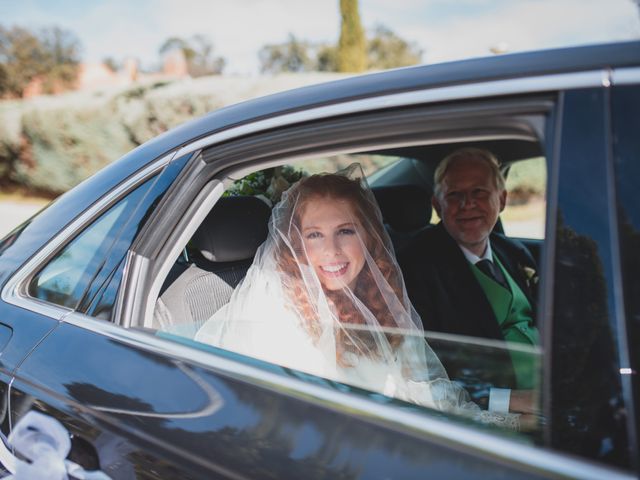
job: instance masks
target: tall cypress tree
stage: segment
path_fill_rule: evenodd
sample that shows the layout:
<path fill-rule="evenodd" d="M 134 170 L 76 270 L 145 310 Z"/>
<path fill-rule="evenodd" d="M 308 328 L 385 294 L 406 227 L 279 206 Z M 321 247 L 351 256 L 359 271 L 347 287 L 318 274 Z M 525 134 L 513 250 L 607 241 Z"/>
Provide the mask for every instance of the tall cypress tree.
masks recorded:
<path fill-rule="evenodd" d="M 340 0 L 341 22 L 341 31 L 338 45 L 337 58 L 337 70 L 340 72 L 361 72 L 365 70 L 367 66 L 367 60 L 366 41 L 363 29 L 360 20 L 358 6 L 358 0 Z"/>

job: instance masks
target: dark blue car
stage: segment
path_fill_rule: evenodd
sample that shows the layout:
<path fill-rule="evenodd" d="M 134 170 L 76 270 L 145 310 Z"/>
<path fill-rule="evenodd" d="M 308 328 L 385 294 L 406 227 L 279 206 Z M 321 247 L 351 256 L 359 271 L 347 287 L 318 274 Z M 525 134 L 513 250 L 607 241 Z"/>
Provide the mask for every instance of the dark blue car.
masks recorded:
<path fill-rule="evenodd" d="M 639 470 L 640 214 L 640 41 L 498 56 L 376 73 L 290 91 L 228 107 L 181 126 L 146 143 L 71 190 L 0 241 L 0 417 L 1 423 L 0 463 L 11 472 L 21 460 L 37 461 L 6 440 L 30 411 L 58 420 L 71 438 L 67 461 L 114 478 L 294 478 L 298 479 L 413 478 L 637 478 Z M 537 323 L 542 343 L 531 352 L 537 359 L 534 420 L 516 432 L 486 425 L 199 343 L 192 338 L 199 327 L 229 299 L 266 234 L 269 206 L 254 196 L 274 175 L 333 170 L 357 161 L 366 171 L 398 254 L 414 236 L 437 221 L 429 206 L 437 161 L 463 145 L 490 149 L 502 163 L 511 200 L 496 228 L 524 243 L 537 260 Z M 508 347 L 500 342 L 426 331 L 427 339 L 450 373 L 480 405 L 494 379 L 503 374 L 500 359 Z"/>

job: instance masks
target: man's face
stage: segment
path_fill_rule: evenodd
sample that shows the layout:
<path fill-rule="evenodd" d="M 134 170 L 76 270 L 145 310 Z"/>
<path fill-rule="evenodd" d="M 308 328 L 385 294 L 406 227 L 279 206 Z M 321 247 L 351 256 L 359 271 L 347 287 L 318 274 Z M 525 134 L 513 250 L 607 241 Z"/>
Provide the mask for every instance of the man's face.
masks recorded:
<path fill-rule="evenodd" d="M 484 161 L 471 157 L 455 161 L 448 169 L 442 182 L 440 194 L 433 197 L 432 201 L 434 208 L 442 220 L 447 231 L 457 242 L 477 255 L 482 257 L 487 245 L 487 240 L 506 202 L 506 191 L 500 191 L 496 186 L 492 177 L 490 168 Z"/>

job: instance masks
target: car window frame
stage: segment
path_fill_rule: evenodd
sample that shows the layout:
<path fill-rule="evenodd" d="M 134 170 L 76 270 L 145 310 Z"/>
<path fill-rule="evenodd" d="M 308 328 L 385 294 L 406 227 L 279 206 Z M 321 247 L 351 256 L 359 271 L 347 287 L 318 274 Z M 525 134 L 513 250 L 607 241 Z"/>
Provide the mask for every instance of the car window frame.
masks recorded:
<path fill-rule="evenodd" d="M 150 326 L 155 303 L 162 281 L 157 280 L 159 271 L 168 272 L 167 262 L 171 262 L 178 250 L 170 247 L 186 232 L 194 232 L 197 227 L 190 219 L 194 214 L 204 215 L 202 210 L 193 206 L 207 200 L 207 195 L 200 193 L 208 183 L 216 180 L 223 184 L 242 177 L 254 170 L 285 164 L 293 160 L 344 153 L 355 153 L 401 145 L 418 145 L 432 143 L 436 136 L 439 142 L 448 135 L 458 139 L 475 135 L 478 139 L 500 134 L 518 136 L 537 142 L 541 134 L 535 122 L 519 121 L 515 127 L 506 122 L 506 118 L 543 116 L 553 107 L 554 97 L 547 94 L 536 94 L 510 98 L 471 100 L 450 105 L 423 105 L 369 112 L 283 127 L 276 131 L 259 132 L 254 135 L 213 145 L 197 154 L 191 173 L 182 180 L 182 192 L 175 195 L 169 212 L 158 210 L 149 223 L 149 229 L 154 230 L 153 239 L 141 235 L 131 250 L 131 270 L 135 272 L 135 278 L 130 277 L 121 310 L 115 320 L 124 326 Z M 490 116 L 498 122 L 490 132 L 487 128 L 478 133 L 477 123 L 467 120 L 460 126 L 460 119 L 474 115 L 485 120 Z M 385 139 L 371 133 L 374 124 L 385 125 Z M 143 324 L 133 325 L 130 319 L 143 319 Z M 475 125 L 474 132 L 463 129 L 470 124 Z M 425 127 L 424 119 L 429 119 L 429 129 Z M 208 186 L 213 192 L 216 184 Z M 159 251 L 159 245 L 164 248 L 164 252 Z"/>
<path fill-rule="evenodd" d="M 172 202 L 171 215 L 164 215 L 162 211 L 155 212 L 158 224 L 171 224 L 172 231 L 158 232 L 151 222 L 147 238 L 140 237 L 131 252 L 129 282 L 124 290 L 130 298 L 128 305 L 124 302 L 121 313 L 127 320 L 142 319 L 144 323 L 125 325 L 145 330 L 150 327 L 156 300 L 167 273 L 177 256 L 222 192 L 224 185 L 254 170 L 283 164 L 320 155 L 357 153 L 368 150 L 384 149 L 391 146 L 428 144 L 437 137 L 439 141 L 472 137 L 470 125 L 474 125 L 479 138 L 496 136 L 519 135 L 542 144 L 547 140 L 540 138 L 540 117 L 546 128 L 546 119 L 555 108 L 555 97 L 544 94 L 463 102 L 457 102 L 453 105 L 419 106 L 368 113 L 284 127 L 277 132 L 271 131 L 212 146 L 197 154 L 198 160 L 182 189 L 177 185 L 175 195 L 180 203 Z M 520 121 L 519 131 L 511 127 L 502 129 L 510 120 L 523 118 L 534 120 L 529 123 Z M 485 123 L 478 123 L 488 118 L 496 119 L 496 127 L 490 134 Z M 383 139 L 376 132 L 374 125 L 385 126 L 387 136 Z M 425 130 L 433 134 L 433 138 L 425 138 Z M 344 133 L 346 124 L 350 126 L 348 135 Z M 340 131 L 344 136 L 335 136 Z M 432 132 L 425 125 L 433 127 Z M 470 115 L 476 117 L 468 121 Z M 165 247 L 158 250 L 159 244 Z"/>

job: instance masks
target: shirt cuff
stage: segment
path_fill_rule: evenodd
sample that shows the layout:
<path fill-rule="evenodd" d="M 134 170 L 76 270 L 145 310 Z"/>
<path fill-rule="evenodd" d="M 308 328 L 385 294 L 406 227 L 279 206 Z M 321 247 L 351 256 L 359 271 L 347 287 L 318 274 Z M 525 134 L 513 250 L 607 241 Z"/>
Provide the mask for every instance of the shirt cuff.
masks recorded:
<path fill-rule="evenodd" d="M 488 410 L 492 412 L 505 413 L 509 413 L 509 408 L 511 389 L 497 388 L 490 388 Z"/>

